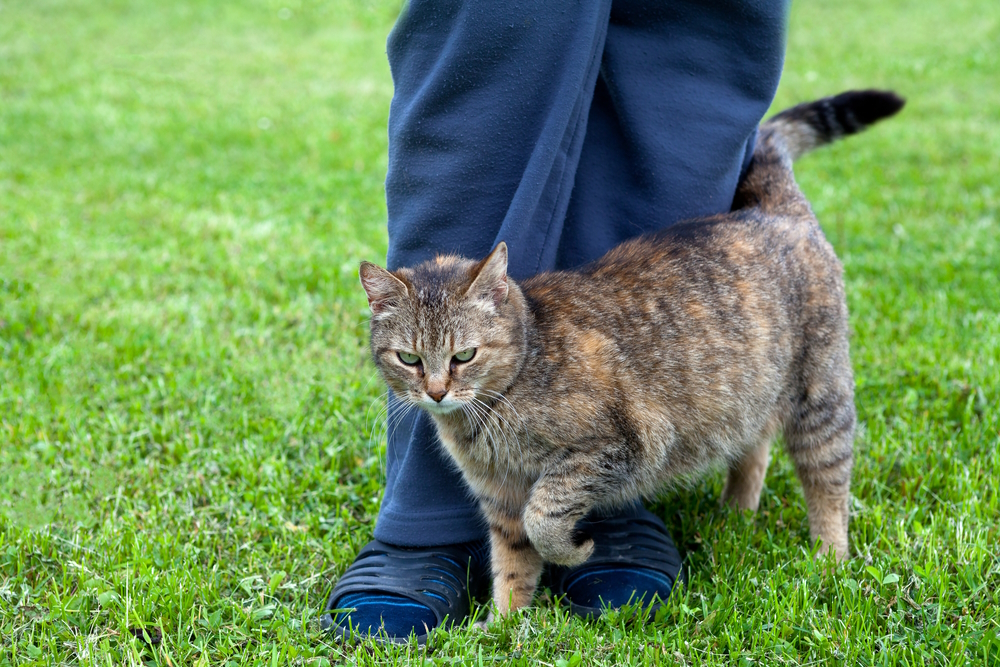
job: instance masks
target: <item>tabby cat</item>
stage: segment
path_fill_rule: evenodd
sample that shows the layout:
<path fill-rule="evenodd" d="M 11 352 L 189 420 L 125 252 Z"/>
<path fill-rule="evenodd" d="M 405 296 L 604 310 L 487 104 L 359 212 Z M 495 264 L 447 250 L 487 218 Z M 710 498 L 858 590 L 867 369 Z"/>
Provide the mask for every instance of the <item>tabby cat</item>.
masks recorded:
<path fill-rule="evenodd" d="M 896 113 L 905 102 L 889 91 L 853 91 L 786 110 L 762 125 L 753 158 L 730 213 L 687 222 L 625 242 L 582 269 L 541 274 L 517 284 L 506 275 L 507 249 L 503 241 L 481 262 L 450 255 L 393 273 L 365 261 L 359 271 L 371 310 L 371 351 L 382 376 L 396 396 L 429 412 L 441 441 L 479 500 L 490 529 L 495 610 L 501 615 L 530 603 L 544 562 L 572 566 L 586 561 L 594 542 L 574 531 L 577 522 L 595 508 L 613 508 L 659 492 L 672 480 L 688 479 L 721 462 L 729 469 L 723 498 L 740 509 L 756 509 L 769 459 L 769 444 L 780 430 L 803 487 L 812 537 L 840 560 L 848 556 L 848 505 L 855 423 L 854 386 L 848 348 L 848 320 L 841 266 L 794 179 L 791 162 L 805 152 Z"/>

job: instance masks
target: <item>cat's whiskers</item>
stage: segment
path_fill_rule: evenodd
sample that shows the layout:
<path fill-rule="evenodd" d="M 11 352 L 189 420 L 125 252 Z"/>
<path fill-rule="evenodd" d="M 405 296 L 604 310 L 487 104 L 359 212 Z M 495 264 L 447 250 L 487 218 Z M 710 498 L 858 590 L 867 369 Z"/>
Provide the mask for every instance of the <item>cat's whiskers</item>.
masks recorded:
<path fill-rule="evenodd" d="M 382 430 L 381 424 L 383 420 L 388 418 L 388 390 L 377 397 L 369 406 L 365 414 L 365 429 L 369 432 L 368 441 L 368 455 L 370 456 L 373 451 L 377 451 L 376 438 L 381 436 Z M 380 453 L 378 456 L 380 473 L 385 474 L 384 465 Z M 378 409 L 374 417 L 371 417 L 372 408 L 377 406 Z"/>
<path fill-rule="evenodd" d="M 473 395 L 468 405 L 480 415 L 489 443 L 493 447 L 495 458 L 504 463 L 504 476 L 501 482 L 501 488 L 505 485 L 513 464 L 510 448 L 510 444 L 506 433 L 499 422 L 495 424 L 490 424 L 490 416 L 494 415 L 502 419 L 502 416 L 493 411 L 484 403 Z M 504 439 L 504 452 L 500 452 L 499 441 L 496 437 L 493 425 Z"/>
<path fill-rule="evenodd" d="M 369 457 L 376 446 L 374 440 L 375 435 L 379 432 L 376 427 L 383 415 L 387 416 L 388 410 L 389 395 L 390 391 L 386 390 L 377 396 L 375 400 L 369 405 L 365 412 L 365 429 L 369 432 L 368 443 L 368 451 Z M 381 376 L 377 368 L 370 376 L 364 387 L 363 391 L 367 391 L 368 387 L 375 378 Z M 384 463 L 380 454 L 378 456 L 380 472 L 383 476 L 386 474 Z M 372 420 L 370 417 L 372 408 L 378 406 L 379 409 Z"/>
<path fill-rule="evenodd" d="M 472 433 L 478 436 L 479 433 L 485 433 L 486 429 L 483 424 L 480 416 L 473 405 L 466 403 L 461 403 L 460 408 L 470 422 L 470 429 Z"/>
<path fill-rule="evenodd" d="M 512 463 L 509 440 L 501 425 L 491 420 L 491 412 L 473 396 L 469 404 L 480 416 L 480 420 L 484 427 L 487 440 L 486 444 L 492 448 L 491 452 L 498 465 L 503 462 L 504 470 L 504 477 L 501 484 L 505 483 L 510 473 Z M 504 438 L 502 451 L 498 434 Z"/>
<path fill-rule="evenodd" d="M 488 396 L 498 399 L 504 403 L 513 412 L 518 424 L 518 428 L 516 428 L 498 411 L 491 406 L 487 406 L 506 422 L 508 426 L 515 434 L 524 429 L 524 421 L 519 413 L 509 399 L 501 393 L 493 390 L 485 389 L 480 390 Z"/>
<path fill-rule="evenodd" d="M 476 439 L 476 443 L 482 442 L 484 446 L 476 452 L 480 456 L 485 455 L 487 465 L 490 465 L 490 458 L 497 458 L 495 439 L 491 428 L 478 406 L 470 402 L 463 402 L 461 406 L 463 411 L 475 425 L 479 429 Z M 479 434 L 483 435 L 481 439 L 477 436 Z M 506 481 L 506 473 L 503 480 Z"/>
<path fill-rule="evenodd" d="M 493 390 L 485 389 L 480 389 L 485 395 L 494 397 L 503 401 L 510 409 L 514 413 L 518 426 L 517 428 L 501 413 L 477 398 L 473 399 L 481 403 L 506 424 L 507 427 L 517 446 L 517 460 L 524 460 L 522 445 L 517 435 L 524 430 L 524 421 L 512 403 L 502 394 Z"/>
<path fill-rule="evenodd" d="M 404 419 L 417 406 L 404 400 L 399 402 L 403 405 L 390 413 L 388 395 L 389 391 L 384 394 L 386 399 L 375 418 L 375 427 L 370 431 L 369 440 L 369 452 L 377 450 L 376 439 L 385 438 L 387 450 L 388 452 L 388 443 L 398 427 Z M 379 452 L 378 456 L 380 467 L 380 473 L 386 474 L 385 465 Z M 377 426 L 381 421 L 381 427 Z"/>
<path fill-rule="evenodd" d="M 362 392 L 366 392 L 373 379 L 374 380 L 377 377 L 382 377 L 379 371 L 376 367 L 376 369 L 370 376 L 362 390 Z M 389 392 L 384 392 L 383 395 L 385 395 Z"/>
<path fill-rule="evenodd" d="M 482 388 L 478 391 L 480 391 L 487 395 L 502 401 L 508 406 L 517 418 L 519 423 L 523 425 L 524 421 L 510 400 L 503 394 L 494 390 Z"/>
<path fill-rule="evenodd" d="M 388 451 L 388 444 L 399 427 L 406 419 L 417 407 L 414 403 L 404 403 L 404 407 L 399 410 L 391 419 L 391 426 L 387 427 L 386 441 L 387 453 Z M 394 452 L 398 458 L 398 448 L 393 448 Z M 397 465 L 399 461 L 397 457 L 396 461 Z"/>
<path fill-rule="evenodd" d="M 510 460 L 511 456 L 511 449 L 509 440 L 503 423 L 499 421 L 503 419 L 501 415 L 492 410 L 489 406 L 479 399 L 473 396 L 470 401 L 480 412 L 484 413 L 487 419 L 493 418 L 497 418 L 495 425 L 497 429 L 504 438 L 504 446 L 505 450 L 503 453 L 505 459 Z M 501 455 L 498 448 L 498 456 Z"/>
<path fill-rule="evenodd" d="M 371 434 L 374 426 L 382 416 L 388 409 L 388 390 L 381 394 L 373 401 L 369 405 L 365 413 L 365 429 Z M 377 406 L 379 409 L 372 420 L 371 413 L 372 409 Z"/>
<path fill-rule="evenodd" d="M 485 410 L 488 415 L 495 416 L 497 420 L 497 427 L 504 439 L 505 450 L 504 455 L 506 466 L 505 477 L 504 482 L 508 474 L 515 461 L 523 459 L 521 444 L 517 436 L 517 431 L 503 415 L 481 400 L 473 396 L 472 401 L 480 406 L 480 410 Z M 511 449 L 509 436 L 513 437 L 517 450 L 517 457 L 515 458 Z"/>
<path fill-rule="evenodd" d="M 474 421 L 479 433 L 483 434 L 485 442 L 485 452 L 487 460 L 499 458 L 499 452 L 493 432 L 487 420 L 489 416 L 484 413 L 479 406 L 472 402 L 467 402 L 462 405 L 468 408 L 469 414 L 474 416 Z"/>

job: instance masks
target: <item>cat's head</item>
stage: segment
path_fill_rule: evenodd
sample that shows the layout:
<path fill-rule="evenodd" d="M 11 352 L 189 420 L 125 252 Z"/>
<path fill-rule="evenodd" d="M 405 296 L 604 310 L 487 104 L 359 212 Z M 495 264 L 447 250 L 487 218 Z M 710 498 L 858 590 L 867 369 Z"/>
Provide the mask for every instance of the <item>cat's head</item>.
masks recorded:
<path fill-rule="evenodd" d="M 433 414 L 442 415 L 459 411 L 464 406 L 474 412 L 476 400 L 488 400 L 492 392 L 500 392 L 508 387 L 524 362 L 524 301 L 517 286 L 507 278 L 507 247 L 502 241 L 487 258 L 478 262 L 455 256 L 442 256 L 415 267 L 390 272 L 369 262 L 361 263 L 360 276 L 371 310 L 371 348 L 374 360 L 389 387 L 405 402 L 415 404 Z"/>

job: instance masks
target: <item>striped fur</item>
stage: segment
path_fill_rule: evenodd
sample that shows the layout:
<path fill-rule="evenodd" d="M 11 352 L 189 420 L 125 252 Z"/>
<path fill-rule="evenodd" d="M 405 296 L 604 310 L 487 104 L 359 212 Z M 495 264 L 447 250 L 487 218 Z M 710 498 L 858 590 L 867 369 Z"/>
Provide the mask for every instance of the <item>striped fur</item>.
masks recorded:
<path fill-rule="evenodd" d="M 808 150 L 853 132 L 900 109 L 902 101 L 891 93 L 867 91 L 847 93 L 783 111 L 762 126 L 757 149 L 730 213 L 689 222 L 621 244 L 599 260 L 576 271 L 541 274 L 518 284 L 506 277 L 507 251 L 502 242 L 487 259 L 476 262 L 449 255 L 393 273 L 364 262 L 360 275 L 372 306 L 371 343 L 373 358 L 391 389 L 402 399 L 430 412 L 442 442 L 480 501 L 491 535 L 495 610 L 501 615 L 530 603 L 543 563 L 579 564 L 592 553 L 593 541 L 576 532 L 576 523 L 593 509 L 620 506 L 642 496 L 653 496 L 673 481 L 691 478 L 720 463 L 730 469 L 723 499 L 741 509 L 756 509 L 767 468 L 770 442 L 780 430 L 803 486 L 812 537 L 840 560 L 848 556 L 848 504 L 855 416 L 842 269 L 793 178 L 791 161 Z M 458 363 L 456 353 L 475 347 L 472 360 Z M 419 363 L 405 364 L 399 353 L 419 355 Z"/>

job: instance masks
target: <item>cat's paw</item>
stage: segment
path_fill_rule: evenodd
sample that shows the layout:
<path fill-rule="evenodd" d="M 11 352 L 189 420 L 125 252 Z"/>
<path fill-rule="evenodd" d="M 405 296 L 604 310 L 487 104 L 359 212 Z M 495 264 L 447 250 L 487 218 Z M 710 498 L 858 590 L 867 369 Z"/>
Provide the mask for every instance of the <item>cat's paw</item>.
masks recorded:
<path fill-rule="evenodd" d="M 471 627 L 476 630 L 485 632 L 494 621 L 496 617 L 495 608 L 489 608 L 487 615 L 485 619 L 476 621 L 471 623 Z"/>
<path fill-rule="evenodd" d="M 594 543 L 592 539 L 588 538 L 583 543 L 576 545 L 571 540 L 569 544 L 560 543 L 551 545 L 548 549 L 544 550 L 536 545 L 536 548 L 542 556 L 545 561 L 558 565 L 567 566 L 575 566 L 583 563 L 590 558 L 594 550 Z"/>
<path fill-rule="evenodd" d="M 850 558 L 850 553 L 846 538 L 837 542 L 829 542 L 821 541 L 816 553 L 817 558 L 825 557 L 832 553 L 837 563 L 842 563 Z"/>
<path fill-rule="evenodd" d="M 579 541 L 575 540 L 573 530 L 566 530 L 561 526 L 552 531 L 542 530 L 535 534 L 529 533 L 529 537 L 533 545 L 545 562 L 566 566 L 574 566 L 584 562 L 592 555 L 594 548 L 594 541 L 589 538 Z"/>
<path fill-rule="evenodd" d="M 594 551 L 594 541 L 588 537 L 581 538 L 574 529 L 578 517 L 540 509 L 529 505 L 523 515 L 524 527 L 530 541 L 545 562 L 568 566 L 577 565 L 587 560 Z"/>

